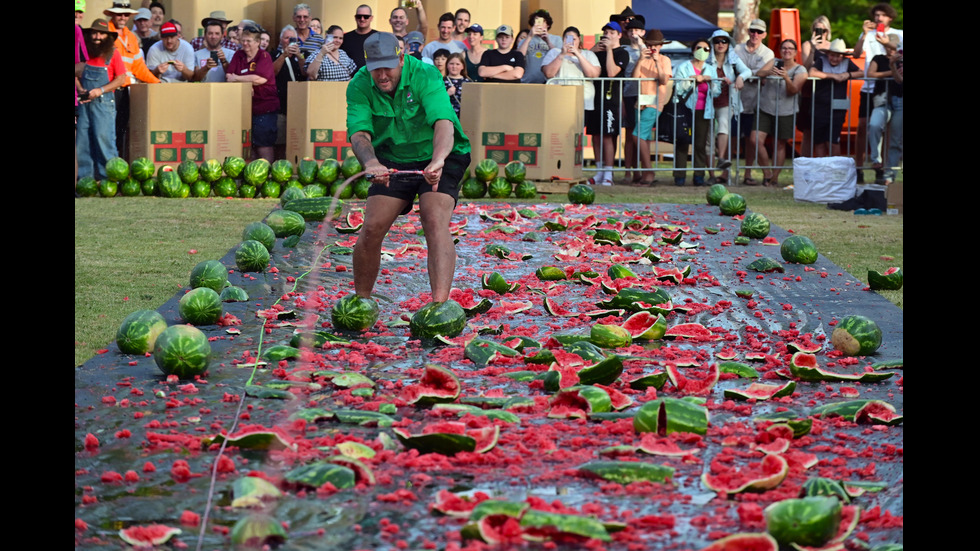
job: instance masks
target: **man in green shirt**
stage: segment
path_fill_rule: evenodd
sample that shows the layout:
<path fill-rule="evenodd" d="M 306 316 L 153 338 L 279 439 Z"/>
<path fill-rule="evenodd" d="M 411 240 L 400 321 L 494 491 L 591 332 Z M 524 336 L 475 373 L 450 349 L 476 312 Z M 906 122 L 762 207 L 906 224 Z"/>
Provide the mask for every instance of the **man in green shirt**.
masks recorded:
<path fill-rule="evenodd" d="M 421 220 L 428 247 L 427 263 L 433 303 L 448 300 L 455 268 L 456 254 L 449 224 L 457 200 L 460 182 L 470 162 L 470 144 L 451 105 L 438 69 L 409 56 L 405 56 L 395 36 L 389 33 L 374 33 L 364 44 L 366 67 L 356 73 L 347 88 L 347 130 L 354 153 L 372 179 L 365 215 L 365 222 L 354 250 L 354 278 L 356 294 L 369 299 L 379 272 L 381 249 L 384 238 L 397 217 L 410 211 L 418 195 Z M 392 176 L 398 171 L 423 171 L 423 175 Z"/>

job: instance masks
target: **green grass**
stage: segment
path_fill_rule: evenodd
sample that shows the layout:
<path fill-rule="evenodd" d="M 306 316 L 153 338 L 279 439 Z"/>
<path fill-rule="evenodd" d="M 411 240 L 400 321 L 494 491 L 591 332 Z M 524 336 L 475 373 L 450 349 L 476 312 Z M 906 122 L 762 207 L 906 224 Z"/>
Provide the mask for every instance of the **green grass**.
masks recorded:
<path fill-rule="evenodd" d="M 190 269 L 200 261 L 220 258 L 239 243 L 242 229 L 250 222 L 261 220 L 276 205 L 276 200 L 168 199 L 138 197 L 107 199 L 75 199 L 75 365 L 79 365 L 110 344 L 122 319 L 137 309 L 157 309 L 186 283 Z M 820 252 L 865 283 L 868 268 L 881 271 L 890 266 L 903 266 L 903 216 L 855 216 L 851 212 L 829 211 L 822 205 L 793 202 L 791 190 L 737 187 L 733 190 L 745 196 L 749 209 L 765 214 L 774 224 L 812 238 Z M 608 203 L 705 203 L 705 188 L 668 186 L 669 173 L 658 173 L 661 184 L 650 189 L 619 186 L 597 189 L 597 201 Z M 898 306 L 903 307 L 903 290 L 881 293 Z M 564 196 L 554 196 L 553 202 L 564 201 Z"/>

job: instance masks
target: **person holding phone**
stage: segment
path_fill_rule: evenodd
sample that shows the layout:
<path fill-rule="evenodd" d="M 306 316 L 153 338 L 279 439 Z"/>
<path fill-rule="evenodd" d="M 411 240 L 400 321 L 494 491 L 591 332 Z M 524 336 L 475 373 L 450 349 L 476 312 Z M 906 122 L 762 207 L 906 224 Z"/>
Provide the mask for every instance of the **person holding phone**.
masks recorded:
<path fill-rule="evenodd" d="M 668 100 L 670 93 L 668 85 L 672 77 L 671 59 L 660 53 L 661 47 L 668 42 L 659 29 L 649 29 L 643 39 L 644 48 L 640 51 L 640 57 L 631 75 L 635 78 L 654 80 L 641 80 L 639 84 L 639 94 L 637 101 L 639 112 L 638 123 L 633 132 L 635 137 L 639 139 L 640 164 L 643 169 L 651 169 L 650 143 L 656 140 L 655 130 L 659 116 Z M 654 172 L 644 172 L 633 185 L 651 187 L 656 180 Z"/>
<path fill-rule="evenodd" d="M 309 81 L 349 81 L 357 70 L 356 64 L 342 48 L 345 35 L 341 27 L 337 25 L 332 25 L 327 30 L 324 37 L 324 43 L 314 56 L 307 59 L 306 71 Z"/>
<path fill-rule="evenodd" d="M 759 153 L 759 164 L 764 167 L 770 164 L 770 157 L 764 143 L 768 136 L 774 136 L 774 169 L 763 168 L 764 186 L 776 185 L 781 168 L 785 161 L 786 150 L 795 136 L 793 117 L 797 110 L 799 93 L 805 85 L 807 78 L 807 69 L 796 62 L 798 48 L 795 40 L 787 39 L 780 44 L 780 58 L 776 60 L 771 76 L 763 87 L 760 97 L 760 109 L 758 129 L 753 131 L 749 138 L 753 146 Z"/>
<path fill-rule="evenodd" d="M 554 22 L 548 11 L 540 8 L 529 16 L 528 23 L 531 30 L 528 38 L 518 42 L 517 50 L 524 55 L 526 62 L 525 70 L 521 82 L 528 83 L 545 83 L 547 78 L 542 71 L 543 59 L 550 50 L 562 47 L 562 37 L 548 33 Z"/>
<path fill-rule="evenodd" d="M 151 72 L 159 78 L 161 82 L 169 83 L 183 81 L 191 81 L 195 75 L 195 57 L 193 49 L 189 43 L 180 38 L 180 32 L 174 21 L 169 21 L 160 28 L 161 41 L 154 44 L 147 53 L 146 63 Z"/>
<path fill-rule="evenodd" d="M 223 27 L 218 20 L 208 20 L 205 27 L 204 48 L 194 51 L 195 67 L 193 81 L 214 82 L 225 82 L 225 69 L 229 61 L 234 54 L 233 50 L 222 46 L 223 34 Z"/>
<path fill-rule="evenodd" d="M 887 55 L 883 44 L 887 41 L 887 35 L 894 34 L 898 36 L 900 45 L 904 42 L 903 31 L 889 27 L 891 23 L 898 15 L 894 7 L 887 3 L 878 3 L 869 10 L 871 19 L 863 22 L 862 32 L 852 52 L 852 57 L 857 58 L 865 53 L 864 77 L 868 76 L 867 72 L 870 67 L 870 60 L 879 55 Z M 873 100 L 875 81 L 866 79 L 861 89 L 857 140 L 858 141 L 855 159 L 858 169 L 858 183 L 863 183 L 864 178 L 863 168 L 868 147 L 867 138 L 867 127 L 873 107 Z"/>

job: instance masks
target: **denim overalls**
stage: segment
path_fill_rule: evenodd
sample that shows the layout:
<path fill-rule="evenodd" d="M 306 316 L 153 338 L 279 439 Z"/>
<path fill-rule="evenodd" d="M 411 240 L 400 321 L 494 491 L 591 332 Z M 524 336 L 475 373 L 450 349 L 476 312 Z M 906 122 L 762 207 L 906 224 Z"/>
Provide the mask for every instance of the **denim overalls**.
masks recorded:
<path fill-rule="evenodd" d="M 106 176 L 105 165 L 107 160 L 118 156 L 115 135 L 116 108 L 113 93 L 109 92 L 87 103 L 80 105 L 76 135 L 76 148 L 78 159 L 78 178 L 88 176 L 103 180 Z M 82 88 L 90 90 L 107 85 L 110 81 L 108 77 L 108 68 L 86 64 L 81 79 Z"/>

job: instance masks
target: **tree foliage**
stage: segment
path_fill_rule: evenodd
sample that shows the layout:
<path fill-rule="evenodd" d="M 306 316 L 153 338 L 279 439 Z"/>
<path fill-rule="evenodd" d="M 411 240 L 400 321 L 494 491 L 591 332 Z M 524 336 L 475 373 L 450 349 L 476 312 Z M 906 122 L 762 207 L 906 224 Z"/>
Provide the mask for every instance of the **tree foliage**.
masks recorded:
<path fill-rule="evenodd" d="M 833 38 L 842 38 L 849 48 L 853 48 L 862 30 L 863 21 L 870 19 L 870 8 L 881 0 L 851 0 L 847 2 L 842 2 L 838 0 L 759 0 L 759 12 L 761 18 L 768 21 L 771 10 L 783 8 L 795 8 L 799 10 L 801 33 L 804 40 L 809 38 L 809 28 L 814 18 L 820 15 L 826 15 L 830 21 Z M 890 2 L 897 12 L 897 17 L 890 26 L 900 29 L 904 29 L 903 20 L 903 2 Z"/>

